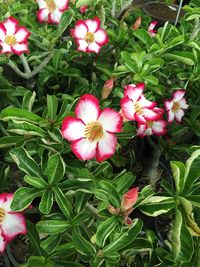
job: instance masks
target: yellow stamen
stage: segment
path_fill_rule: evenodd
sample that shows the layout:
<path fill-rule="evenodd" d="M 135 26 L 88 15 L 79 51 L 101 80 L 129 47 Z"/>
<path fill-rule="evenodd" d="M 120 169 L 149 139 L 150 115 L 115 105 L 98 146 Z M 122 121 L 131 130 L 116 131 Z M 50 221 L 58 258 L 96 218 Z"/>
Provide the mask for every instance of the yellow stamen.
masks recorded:
<path fill-rule="evenodd" d="M 0 208 L 0 222 L 1 224 L 4 218 L 6 213 L 4 209 L 2 208 Z"/>
<path fill-rule="evenodd" d="M 143 113 L 142 109 L 139 103 L 137 101 L 135 104 L 134 102 L 134 107 L 136 112 L 138 115 L 142 115 Z"/>
<path fill-rule="evenodd" d="M 85 37 L 86 38 L 84 38 L 86 42 L 91 43 L 93 43 L 95 39 L 94 36 L 94 34 L 89 32 L 88 32 Z"/>
<path fill-rule="evenodd" d="M 8 44 L 9 45 L 15 45 L 17 42 L 16 37 L 13 35 L 7 35 L 5 38 L 4 42 Z"/>
<path fill-rule="evenodd" d="M 174 102 L 173 107 L 172 105 L 172 110 L 173 112 L 177 112 L 180 108 L 180 106 L 178 102 Z"/>
<path fill-rule="evenodd" d="M 97 141 L 101 139 L 103 135 L 103 128 L 101 124 L 99 122 L 95 121 L 93 122 L 91 122 L 86 125 L 85 131 L 84 133 L 86 138 L 91 141 Z"/>
<path fill-rule="evenodd" d="M 153 123 L 153 121 L 147 121 L 146 124 L 147 122 L 147 127 L 150 128 L 152 127 Z"/>
<path fill-rule="evenodd" d="M 49 12 L 53 12 L 56 8 L 56 4 L 55 4 L 54 0 L 46 0 L 46 4 L 49 11 Z"/>

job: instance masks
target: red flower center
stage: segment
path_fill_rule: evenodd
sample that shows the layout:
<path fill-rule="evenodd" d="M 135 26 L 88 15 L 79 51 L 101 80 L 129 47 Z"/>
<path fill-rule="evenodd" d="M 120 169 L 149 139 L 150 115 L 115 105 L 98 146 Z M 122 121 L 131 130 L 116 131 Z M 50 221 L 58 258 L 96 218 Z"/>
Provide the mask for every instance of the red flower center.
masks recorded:
<path fill-rule="evenodd" d="M 8 44 L 9 45 L 15 45 L 17 42 L 16 37 L 13 35 L 7 35 L 5 38 L 4 42 Z"/>
<path fill-rule="evenodd" d="M 178 102 L 174 102 L 173 107 L 172 105 L 172 110 L 173 112 L 177 112 L 180 108 L 180 106 Z"/>
<path fill-rule="evenodd" d="M 0 222 L 1 224 L 4 218 L 6 213 L 4 209 L 2 208 L 0 208 Z"/>
<path fill-rule="evenodd" d="M 52 12 L 56 9 L 56 5 L 54 1 L 55 0 L 46 0 L 46 4 L 49 11 Z"/>
<path fill-rule="evenodd" d="M 86 42 L 91 43 L 93 43 L 95 39 L 94 36 L 94 34 L 89 32 L 85 35 L 85 38 L 84 38 Z"/>
<path fill-rule="evenodd" d="M 103 128 L 101 124 L 99 122 L 95 121 L 93 122 L 91 122 L 86 125 L 85 131 L 84 133 L 86 138 L 91 141 L 97 141 L 101 139 L 103 135 Z"/>

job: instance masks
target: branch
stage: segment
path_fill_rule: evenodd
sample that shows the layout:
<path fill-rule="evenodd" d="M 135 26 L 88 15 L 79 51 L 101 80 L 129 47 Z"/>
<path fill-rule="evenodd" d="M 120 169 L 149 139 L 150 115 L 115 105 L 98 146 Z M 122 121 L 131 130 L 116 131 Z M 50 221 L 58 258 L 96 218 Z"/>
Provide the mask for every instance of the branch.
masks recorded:
<path fill-rule="evenodd" d="M 26 73 L 25 73 L 18 69 L 18 68 L 10 59 L 8 62 L 8 67 L 9 65 L 14 72 L 15 70 L 15 74 L 16 73 L 21 77 L 25 79 L 29 79 L 29 75 Z"/>
<path fill-rule="evenodd" d="M 29 78 L 32 78 L 33 77 L 41 71 L 48 63 L 51 59 L 53 55 L 51 52 L 42 62 L 38 67 L 37 67 L 30 73 Z"/>
<path fill-rule="evenodd" d="M 20 58 L 21 60 L 26 74 L 30 74 L 31 72 L 31 70 L 28 63 L 26 58 L 23 53 L 20 55 Z"/>

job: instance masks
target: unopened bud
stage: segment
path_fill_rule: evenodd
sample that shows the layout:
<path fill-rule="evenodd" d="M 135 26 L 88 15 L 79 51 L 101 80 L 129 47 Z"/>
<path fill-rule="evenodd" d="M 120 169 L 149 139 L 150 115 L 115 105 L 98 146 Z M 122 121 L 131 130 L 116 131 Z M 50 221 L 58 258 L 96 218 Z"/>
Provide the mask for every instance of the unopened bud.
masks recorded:
<path fill-rule="evenodd" d="M 103 100 L 106 99 L 107 99 L 111 92 L 113 88 L 114 84 L 114 79 L 112 78 L 108 80 L 104 83 L 104 85 L 102 91 L 101 96 Z"/>
<path fill-rule="evenodd" d="M 142 18 L 143 17 L 139 16 L 131 27 L 132 27 L 133 30 L 137 30 L 140 26 L 142 21 Z"/>

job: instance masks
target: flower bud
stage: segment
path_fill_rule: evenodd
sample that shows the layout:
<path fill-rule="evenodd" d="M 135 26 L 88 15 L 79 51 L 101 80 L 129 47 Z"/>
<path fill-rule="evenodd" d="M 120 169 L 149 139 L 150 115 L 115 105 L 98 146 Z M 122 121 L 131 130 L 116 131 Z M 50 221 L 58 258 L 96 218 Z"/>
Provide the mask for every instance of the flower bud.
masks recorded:
<path fill-rule="evenodd" d="M 113 88 L 114 83 L 114 79 L 112 78 L 108 80 L 104 83 L 104 85 L 102 91 L 101 96 L 103 100 L 106 99 L 107 99 Z"/>
<path fill-rule="evenodd" d="M 140 26 L 142 21 L 142 18 L 143 17 L 139 16 L 131 27 L 132 27 L 133 30 L 137 30 Z"/>
<path fill-rule="evenodd" d="M 136 188 L 133 188 L 126 193 L 124 195 L 122 199 L 121 209 L 123 212 L 129 209 L 134 205 L 137 200 L 138 196 L 138 187 L 134 187 Z"/>
<path fill-rule="evenodd" d="M 82 14 L 86 13 L 88 8 L 88 7 L 89 6 L 85 5 L 81 7 L 80 6 L 79 10 Z"/>

